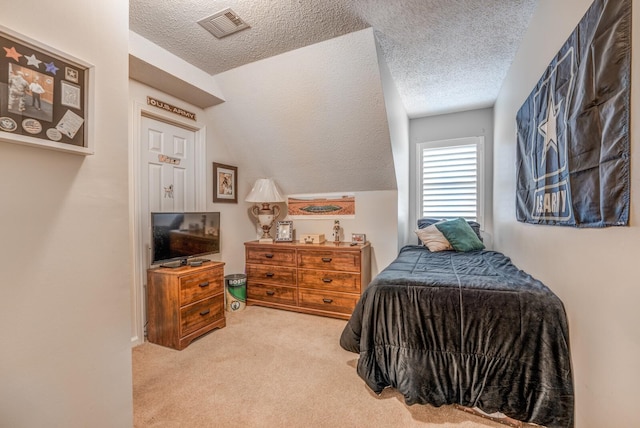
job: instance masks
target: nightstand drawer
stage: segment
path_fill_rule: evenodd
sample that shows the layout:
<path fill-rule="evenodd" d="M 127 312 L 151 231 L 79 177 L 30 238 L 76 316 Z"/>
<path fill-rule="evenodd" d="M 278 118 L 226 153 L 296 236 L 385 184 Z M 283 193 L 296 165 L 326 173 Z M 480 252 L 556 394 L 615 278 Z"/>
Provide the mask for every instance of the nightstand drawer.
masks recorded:
<path fill-rule="evenodd" d="M 247 263 L 266 264 L 273 264 L 281 266 L 288 266 L 295 267 L 296 263 L 295 250 L 293 249 L 277 248 L 270 247 L 266 248 L 248 248 L 246 252 L 246 259 Z"/>
<path fill-rule="evenodd" d="M 224 316 L 224 297 L 220 295 L 192 304 L 181 309 L 181 333 L 183 337 L 195 331 L 208 325 Z"/>
<path fill-rule="evenodd" d="M 262 265 L 247 265 L 246 268 L 247 280 L 250 285 L 255 282 L 262 283 L 296 286 L 296 269 L 286 267 Z"/>
<path fill-rule="evenodd" d="M 331 270 L 357 272 L 360 271 L 360 251 L 325 251 L 299 250 L 297 256 L 298 268 Z"/>
<path fill-rule="evenodd" d="M 274 285 L 260 284 L 253 284 L 253 283 L 247 286 L 247 299 L 252 300 L 258 300 L 266 302 L 286 304 L 291 305 L 297 305 L 296 292 L 296 288 L 286 287 Z"/>
<path fill-rule="evenodd" d="M 221 292 L 223 291 L 223 276 L 221 268 L 214 271 L 206 271 L 183 276 L 181 277 L 179 282 L 180 294 L 180 305 L 183 306 Z"/>
<path fill-rule="evenodd" d="M 299 292 L 299 305 L 302 307 L 316 309 L 333 312 L 337 312 L 347 314 L 351 314 L 360 296 L 350 294 L 316 290 L 300 289 Z"/>
<path fill-rule="evenodd" d="M 314 270 L 298 269 L 298 287 L 303 288 L 309 288 L 336 291 L 355 293 L 360 293 L 360 283 L 361 279 L 360 274 L 336 271 Z"/>

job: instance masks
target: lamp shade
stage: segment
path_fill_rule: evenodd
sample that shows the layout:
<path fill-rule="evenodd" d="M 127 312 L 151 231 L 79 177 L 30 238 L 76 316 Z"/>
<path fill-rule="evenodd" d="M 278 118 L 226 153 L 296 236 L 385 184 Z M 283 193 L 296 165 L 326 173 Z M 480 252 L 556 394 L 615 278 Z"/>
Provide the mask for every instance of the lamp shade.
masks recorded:
<path fill-rule="evenodd" d="M 245 199 L 246 202 L 259 203 L 267 203 L 284 202 L 285 198 L 280 193 L 273 179 L 267 178 L 261 178 L 256 181 L 251 191 Z"/>

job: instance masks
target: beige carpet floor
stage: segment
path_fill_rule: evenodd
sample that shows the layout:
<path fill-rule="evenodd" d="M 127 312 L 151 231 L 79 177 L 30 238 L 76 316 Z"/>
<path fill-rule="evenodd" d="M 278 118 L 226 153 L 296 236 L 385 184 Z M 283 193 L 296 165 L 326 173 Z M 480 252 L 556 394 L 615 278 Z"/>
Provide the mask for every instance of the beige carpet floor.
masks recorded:
<path fill-rule="evenodd" d="M 306 427 L 409 427 L 468 428 L 483 427 L 506 428 L 501 424 L 464 412 L 450 406 L 438 408 L 426 405 L 406 406 L 400 393 L 388 388 L 379 396 L 371 392 L 356 372 L 357 355 L 343 350 L 339 345 L 339 338 L 346 321 L 253 306 L 248 306 L 245 310 L 227 314 L 227 327 L 206 334 L 181 352 L 148 343 L 133 348 L 133 383 L 134 427 Z"/>

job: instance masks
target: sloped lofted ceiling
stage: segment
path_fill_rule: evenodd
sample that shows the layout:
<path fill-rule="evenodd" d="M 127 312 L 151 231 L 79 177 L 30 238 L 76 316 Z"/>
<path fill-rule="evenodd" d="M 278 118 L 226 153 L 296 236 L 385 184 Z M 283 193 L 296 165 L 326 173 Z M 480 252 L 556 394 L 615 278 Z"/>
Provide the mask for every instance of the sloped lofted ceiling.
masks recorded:
<path fill-rule="evenodd" d="M 292 0 L 130 0 L 130 29 L 170 52 L 212 75 L 246 64 L 366 28 L 372 27 L 409 117 L 417 117 L 492 106 L 521 39 L 537 4 L 537 0 L 324 0 L 320 1 Z M 249 24 L 251 28 L 217 40 L 196 22 L 226 8 L 230 8 Z"/>
<path fill-rule="evenodd" d="M 405 172 L 395 170 L 379 66 L 387 67 L 408 117 L 418 117 L 492 106 L 536 5 L 536 0 L 239 0 L 130 0 L 130 30 L 214 77 L 226 101 L 207 110 L 215 138 L 225 142 L 234 158 L 242 161 L 246 176 L 270 176 L 275 178 L 287 194 L 397 189 L 396 174 Z M 251 26 L 247 29 L 218 40 L 196 22 L 229 7 Z"/>

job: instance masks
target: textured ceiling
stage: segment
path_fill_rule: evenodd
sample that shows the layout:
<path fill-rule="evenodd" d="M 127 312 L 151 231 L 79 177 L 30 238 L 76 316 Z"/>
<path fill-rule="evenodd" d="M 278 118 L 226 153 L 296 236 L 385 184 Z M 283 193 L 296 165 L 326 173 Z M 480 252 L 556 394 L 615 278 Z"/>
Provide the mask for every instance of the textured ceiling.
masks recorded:
<path fill-rule="evenodd" d="M 205 0 L 130 0 L 130 29 L 177 56 L 212 75 L 246 64 L 372 26 L 409 117 L 417 117 L 491 106 L 494 102 L 517 48 L 537 4 L 536 0 Z M 196 22 L 228 7 L 232 8 L 251 28 L 218 40 Z"/>

